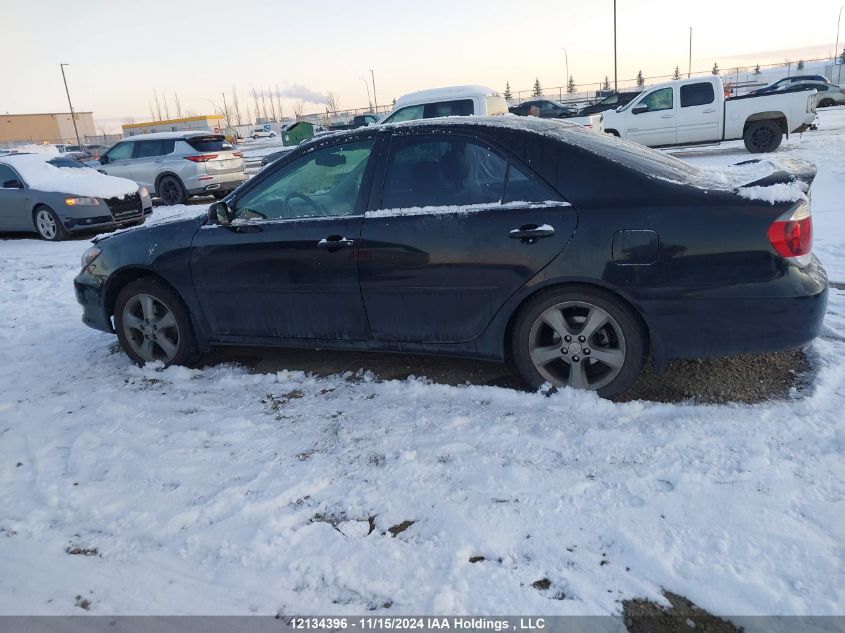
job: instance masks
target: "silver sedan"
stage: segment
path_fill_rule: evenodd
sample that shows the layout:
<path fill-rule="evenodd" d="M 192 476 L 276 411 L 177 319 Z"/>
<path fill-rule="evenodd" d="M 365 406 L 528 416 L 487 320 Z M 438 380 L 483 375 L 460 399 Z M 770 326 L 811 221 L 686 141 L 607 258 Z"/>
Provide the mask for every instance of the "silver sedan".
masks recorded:
<path fill-rule="evenodd" d="M 76 232 L 111 229 L 143 223 L 152 210 L 152 201 L 146 189 L 129 180 L 106 176 L 72 159 L 47 155 L 21 153 L 0 156 L 0 232 L 35 232 L 45 240 L 59 241 Z"/>

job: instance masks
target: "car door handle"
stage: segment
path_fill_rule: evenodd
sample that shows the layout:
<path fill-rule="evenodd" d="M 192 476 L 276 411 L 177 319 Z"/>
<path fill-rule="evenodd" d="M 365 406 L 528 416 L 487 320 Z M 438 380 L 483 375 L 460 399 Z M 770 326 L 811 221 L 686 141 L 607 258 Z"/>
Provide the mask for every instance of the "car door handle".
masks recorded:
<path fill-rule="evenodd" d="M 665 114 L 660 116 L 662 117 L 660 118 L 666 119 L 673 118 L 673 115 L 671 114 Z"/>
<path fill-rule="evenodd" d="M 510 231 L 508 236 L 512 239 L 518 239 L 528 243 L 532 243 L 538 239 L 553 236 L 555 232 L 553 227 L 547 224 L 540 225 L 532 224 L 526 224 Z"/>
<path fill-rule="evenodd" d="M 717 110 L 713 109 L 707 109 L 702 111 L 704 113 L 713 113 Z"/>
<path fill-rule="evenodd" d="M 349 239 L 341 236 L 333 235 L 334 236 L 329 236 L 320 240 L 317 244 L 318 248 L 335 249 L 354 246 L 356 240 Z"/>

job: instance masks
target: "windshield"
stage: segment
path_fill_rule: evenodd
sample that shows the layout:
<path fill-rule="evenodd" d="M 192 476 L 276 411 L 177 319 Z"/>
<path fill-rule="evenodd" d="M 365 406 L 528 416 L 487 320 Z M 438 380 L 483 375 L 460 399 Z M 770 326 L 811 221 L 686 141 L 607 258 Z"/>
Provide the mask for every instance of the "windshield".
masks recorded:
<path fill-rule="evenodd" d="M 68 158 L 54 158 L 46 162 L 56 167 L 67 168 L 86 168 L 85 165 L 75 160 Z"/>

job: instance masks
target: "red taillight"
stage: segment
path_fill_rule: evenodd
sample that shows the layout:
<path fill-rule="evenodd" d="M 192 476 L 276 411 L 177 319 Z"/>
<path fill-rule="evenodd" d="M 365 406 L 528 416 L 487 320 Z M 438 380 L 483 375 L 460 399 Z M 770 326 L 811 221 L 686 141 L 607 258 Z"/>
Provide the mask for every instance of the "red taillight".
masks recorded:
<path fill-rule="evenodd" d="M 198 163 L 203 162 L 207 162 L 210 160 L 217 158 L 217 154 L 202 154 L 204 155 L 186 156 L 185 158 L 190 161 Z"/>
<path fill-rule="evenodd" d="M 812 247 L 812 220 L 809 203 L 805 201 L 800 203 L 775 220 L 768 228 L 767 237 L 778 255 L 800 265 L 806 265 L 810 259 Z"/>
<path fill-rule="evenodd" d="M 236 157 L 242 158 L 243 157 L 243 153 L 239 151 L 233 152 L 233 154 Z"/>
<path fill-rule="evenodd" d="M 843 94 L 845 94 L 845 88 L 841 89 L 840 88 L 840 92 Z"/>

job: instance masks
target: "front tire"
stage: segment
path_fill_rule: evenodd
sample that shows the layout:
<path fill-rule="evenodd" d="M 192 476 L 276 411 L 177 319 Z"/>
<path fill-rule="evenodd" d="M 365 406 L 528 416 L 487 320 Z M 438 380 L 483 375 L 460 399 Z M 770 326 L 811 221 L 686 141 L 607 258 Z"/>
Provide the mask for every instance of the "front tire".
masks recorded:
<path fill-rule="evenodd" d="M 42 239 L 49 241 L 62 241 L 68 237 L 67 231 L 54 211 L 48 205 L 41 205 L 34 210 L 33 219 L 36 231 Z"/>
<path fill-rule="evenodd" d="M 783 137 L 783 133 L 779 125 L 773 121 L 760 121 L 750 124 L 743 136 L 744 143 L 747 150 L 752 153 L 767 153 L 775 151 L 780 145 Z"/>
<path fill-rule="evenodd" d="M 157 188 L 159 197 L 165 205 L 169 205 L 184 204 L 187 199 L 187 193 L 181 182 L 177 177 L 168 175 L 161 178 Z"/>
<path fill-rule="evenodd" d="M 609 398 L 619 395 L 631 387 L 641 373 L 646 357 L 646 334 L 636 314 L 624 303 L 608 293 L 588 287 L 570 287 L 541 292 L 524 306 L 514 324 L 511 344 L 514 363 L 528 385 L 536 389 L 546 383 L 556 386 L 596 391 L 600 397 Z"/>
<path fill-rule="evenodd" d="M 188 311 L 181 299 L 165 284 L 153 278 L 143 278 L 130 283 L 117 296 L 114 312 L 115 327 L 121 347 L 133 362 L 139 365 L 160 360 L 165 366 L 191 364 L 197 356 L 197 346 L 192 324 Z"/>

